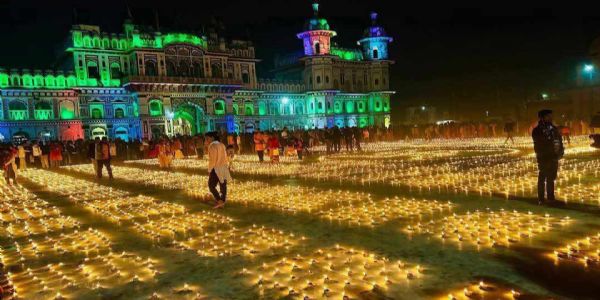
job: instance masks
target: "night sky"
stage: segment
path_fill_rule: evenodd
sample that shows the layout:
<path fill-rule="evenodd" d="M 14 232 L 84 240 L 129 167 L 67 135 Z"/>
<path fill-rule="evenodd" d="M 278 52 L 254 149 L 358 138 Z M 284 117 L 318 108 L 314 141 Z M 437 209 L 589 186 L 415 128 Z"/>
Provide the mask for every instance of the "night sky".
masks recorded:
<path fill-rule="evenodd" d="M 339 34 L 335 39 L 340 46 L 349 47 L 354 46 L 369 22 L 368 12 L 379 11 L 381 22 L 394 39 L 390 55 L 396 62 L 392 70 L 392 87 L 399 92 L 394 100 L 396 107 L 412 104 L 443 105 L 460 102 L 475 106 L 490 103 L 520 102 L 543 90 L 566 87 L 572 84 L 577 64 L 585 62 L 589 45 L 594 38 L 600 35 L 600 18 L 592 16 L 600 9 L 591 7 L 545 7 L 522 3 L 495 5 L 481 1 L 470 4 L 444 3 L 421 1 L 343 1 L 321 0 L 321 14 Z M 106 0 L 102 1 L 27 1 L 1 0 L 0 5 L 0 33 L 2 40 L 0 51 L 0 67 L 50 68 L 55 64 L 73 20 L 76 9 L 79 22 L 101 25 L 104 31 L 119 33 L 129 5 L 135 22 L 151 26 L 155 24 L 154 10 L 158 11 L 161 30 L 198 31 L 208 27 L 215 18 L 223 22 L 229 37 L 250 38 L 256 43 L 258 56 L 262 59 L 259 76 L 267 78 L 274 54 L 300 49 L 301 43 L 295 36 L 311 13 L 309 1 L 300 0 L 272 1 L 167 1 Z"/>

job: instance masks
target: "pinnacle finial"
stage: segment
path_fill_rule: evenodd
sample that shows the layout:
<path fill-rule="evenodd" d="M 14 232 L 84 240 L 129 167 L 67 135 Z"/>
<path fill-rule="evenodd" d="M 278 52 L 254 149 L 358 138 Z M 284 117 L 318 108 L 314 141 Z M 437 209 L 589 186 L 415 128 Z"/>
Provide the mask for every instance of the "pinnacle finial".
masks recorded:
<path fill-rule="evenodd" d="M 373 24 L 374 25 L 375 25 L 377 21 L 378 13 L 376 12 L 371 12 L 370 17 Z"/>
<path fill-rule="evenodd" d="M 318 16 L 319 8 L 319 4 L 316 0 L 312 5 L 313 11 L 315 16 Z"/>

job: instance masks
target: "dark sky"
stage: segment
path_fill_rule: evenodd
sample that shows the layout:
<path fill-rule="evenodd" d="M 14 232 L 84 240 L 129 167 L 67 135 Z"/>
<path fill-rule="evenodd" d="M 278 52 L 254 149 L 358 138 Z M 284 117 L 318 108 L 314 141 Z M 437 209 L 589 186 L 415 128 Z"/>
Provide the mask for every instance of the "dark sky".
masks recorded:
<path fill-rule="evenodd" d="M 573 4 L 573 7 L 549 7 L 549 2 L 538 5 L 522 1 L 515 3 L 503 1 L 496 5 L 486 1 L 473 2 L 439 1 L 321 0 L 321 13 L 338 33 L 336 40 L 341 46 L 353 46 L 368 23 L 368 13 L 373 10 L 380 12 L 380 20 L 395 40 L 391 49 L 391 57 L 397 61 L 392 70 L 392 82 L 398 93 L 396 101 L 406 103 L 428 103 L 444 102 L 450 93 L 455 100 L 480 101 L 482 95 L 494 94 L 498 97 L 523 97 L 540 89 L 561 87 L 572 83 L 576 65 L 585 62 L 589 44 L 600 32 L 600 8 Z M 214 17 L 221 19 L 231 37 L 249 37 L 256 42 L 258 56 L 265 60 L 260 71 L 268 70 L 274 54 L 291 50 L 298 50 L 302 43 L 294 35 L 300 31 L 304 20 L 311 15 L 309 0 L 250 1 L 224 0 L 218 1 L 155 1 L 151 0 L 55 1 L 0 0 L 0 35 L 2 39 L 0 50 L 0 67 L 14 67 L 45 68 L 52 65 L 73 21 L 73 12 L 75 7 L 80 21 L 100 25 L 108 32 L 120 31 L 128 3 L 136 23 L 154 25 L 154 10 L 158 11 L 162 32 L 169 28 L 186 31 L 200 30 Z"/>

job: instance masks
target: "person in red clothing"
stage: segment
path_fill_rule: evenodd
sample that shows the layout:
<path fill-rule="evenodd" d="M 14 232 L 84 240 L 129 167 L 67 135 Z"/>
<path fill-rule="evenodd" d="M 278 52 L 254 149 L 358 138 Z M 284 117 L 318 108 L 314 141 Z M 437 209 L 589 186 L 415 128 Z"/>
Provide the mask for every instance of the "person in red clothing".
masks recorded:
<path fill-rule="evenodd" d="M 62 153 L 63 151 L 61 143 L 57 142 L 53 142 L 50 146 L 50 153 L 49 157 L 50 161 L 50 167 L 53 168 L 58 168 L 60 165 L 62 161 Z"/>
<path fill-rule="evenodd" d="M 302 160 L 303 158 L 303 144 L 301 139 L 299 138 L 295 138 L 294 141 L 294 147 L 297 153 L 297 156 L 299 160 Z"/>
<path fill-rule="evenodd" d="M 280 148 L 280 144 L 276 134 L 271 134 L 273 135 L 269 135 L 267 145 L 269 152 L 270 158 L 272 163 L 277 163 L 279 162 Z"/>

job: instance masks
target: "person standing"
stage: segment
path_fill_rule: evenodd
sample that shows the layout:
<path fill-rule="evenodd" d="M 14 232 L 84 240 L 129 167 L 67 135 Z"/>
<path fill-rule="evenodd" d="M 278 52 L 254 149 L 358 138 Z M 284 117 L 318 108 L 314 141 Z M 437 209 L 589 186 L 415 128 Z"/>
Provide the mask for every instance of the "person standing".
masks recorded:
<path fill-rule="evenodd" d="M 98 179 L 102 179 L 102 173 L 103 167 L 106 167 L 108 173 L 109 179 L 113 179 L 111 164 L 111 156 L 110 145 L 106 137 L 103 137 L 101 141 L 96 144 L 95 155 L 96 160 L 97 164 L 96 174 Z"/>
<path fill-rule="evenodd" d="M 256 131 L 253 136 L 253 139 L 255 150 L 257 154 L 260 163 L 264 162 L 264 153 L 265 147 L 263 134 L 259 131 L 261 130 L 256 130 Z"/>
<path fill-rule="evenodd" d="M 509 140 L 511 141 L 513 145 L 515 144 L 513 136 L 514 136 L 514 129 L 515 125 L 513 121 L 509 121 L 505 123 L 504 127 L 504 131 L 506 135 L 506 138 L 504 144 L 507 144 Z"/>
<path fill-rule="evenodd" d="M 49 143 L 47 141 L 43 143 L 41 147 L 41 154 L 42 152 L 41 159 L 41 165 L 43 169 L 49 169 L 49 163 L 50 147 Z"/>
<path fill-rule="evenodd" d="M 229 170 L 228 158 L 225 145 L 219 141 L 219 136 L 215 133 L 209 133 L 205 135 L 208 143 L 209 141 L 208 150 L 208 170 L 209 174 L 208 185 L 210 191 L 215 199 L 216 203 L 214 207 L 216 209 L 223 208 L 226 202 L 227 190 L 227 185 L 228 181 L 231 181 L 231 176 Z M 218 191 L 216 187 L 218 184 L 220 191 Z"/>
<path fill-rule="evenodd" d="M 534 150 L 536 154 L 539 172 L 538 179 L 538 200 L 539 204 L 545 203 L 544 196 L 546 192 L 547 201 L 555 201 L 554 186 L 559 166 L 558 162 L 564 154 L 564 148 L 561 135 L 556 126 L 552 125 L 552 111 L 546 109 L 538 112 L 539 123 L 532 131 L 532 137 L 534 144 Z"/>
<path fill-rule="evenodd" d="M 10 147 L 2 153 L 2 159 L 4 174 L 5 179 L 7 184 L 13 186 L 11 185 L 17 184 L 17 179 L 16 175 L 17 169 L 16 160 L 18 152 L 16 148 Z"/>
<path fill-rule="evenodd" d="M 19 164 L 18 165 L 19 170 L 25 170 L 27 162 L 26 161 L 26 152 L 25 148 L 23 144 L 22 144 L 17 147 L 17 148 Z"/>
<path fill-rule="evenodd" d="M 281 146 L 279 142 L 279 140 L 276 133 L 270 135 L 267 143 L 267 147 L 269 152 L 271 163 L 279 163 L 280 148 Z"/>

